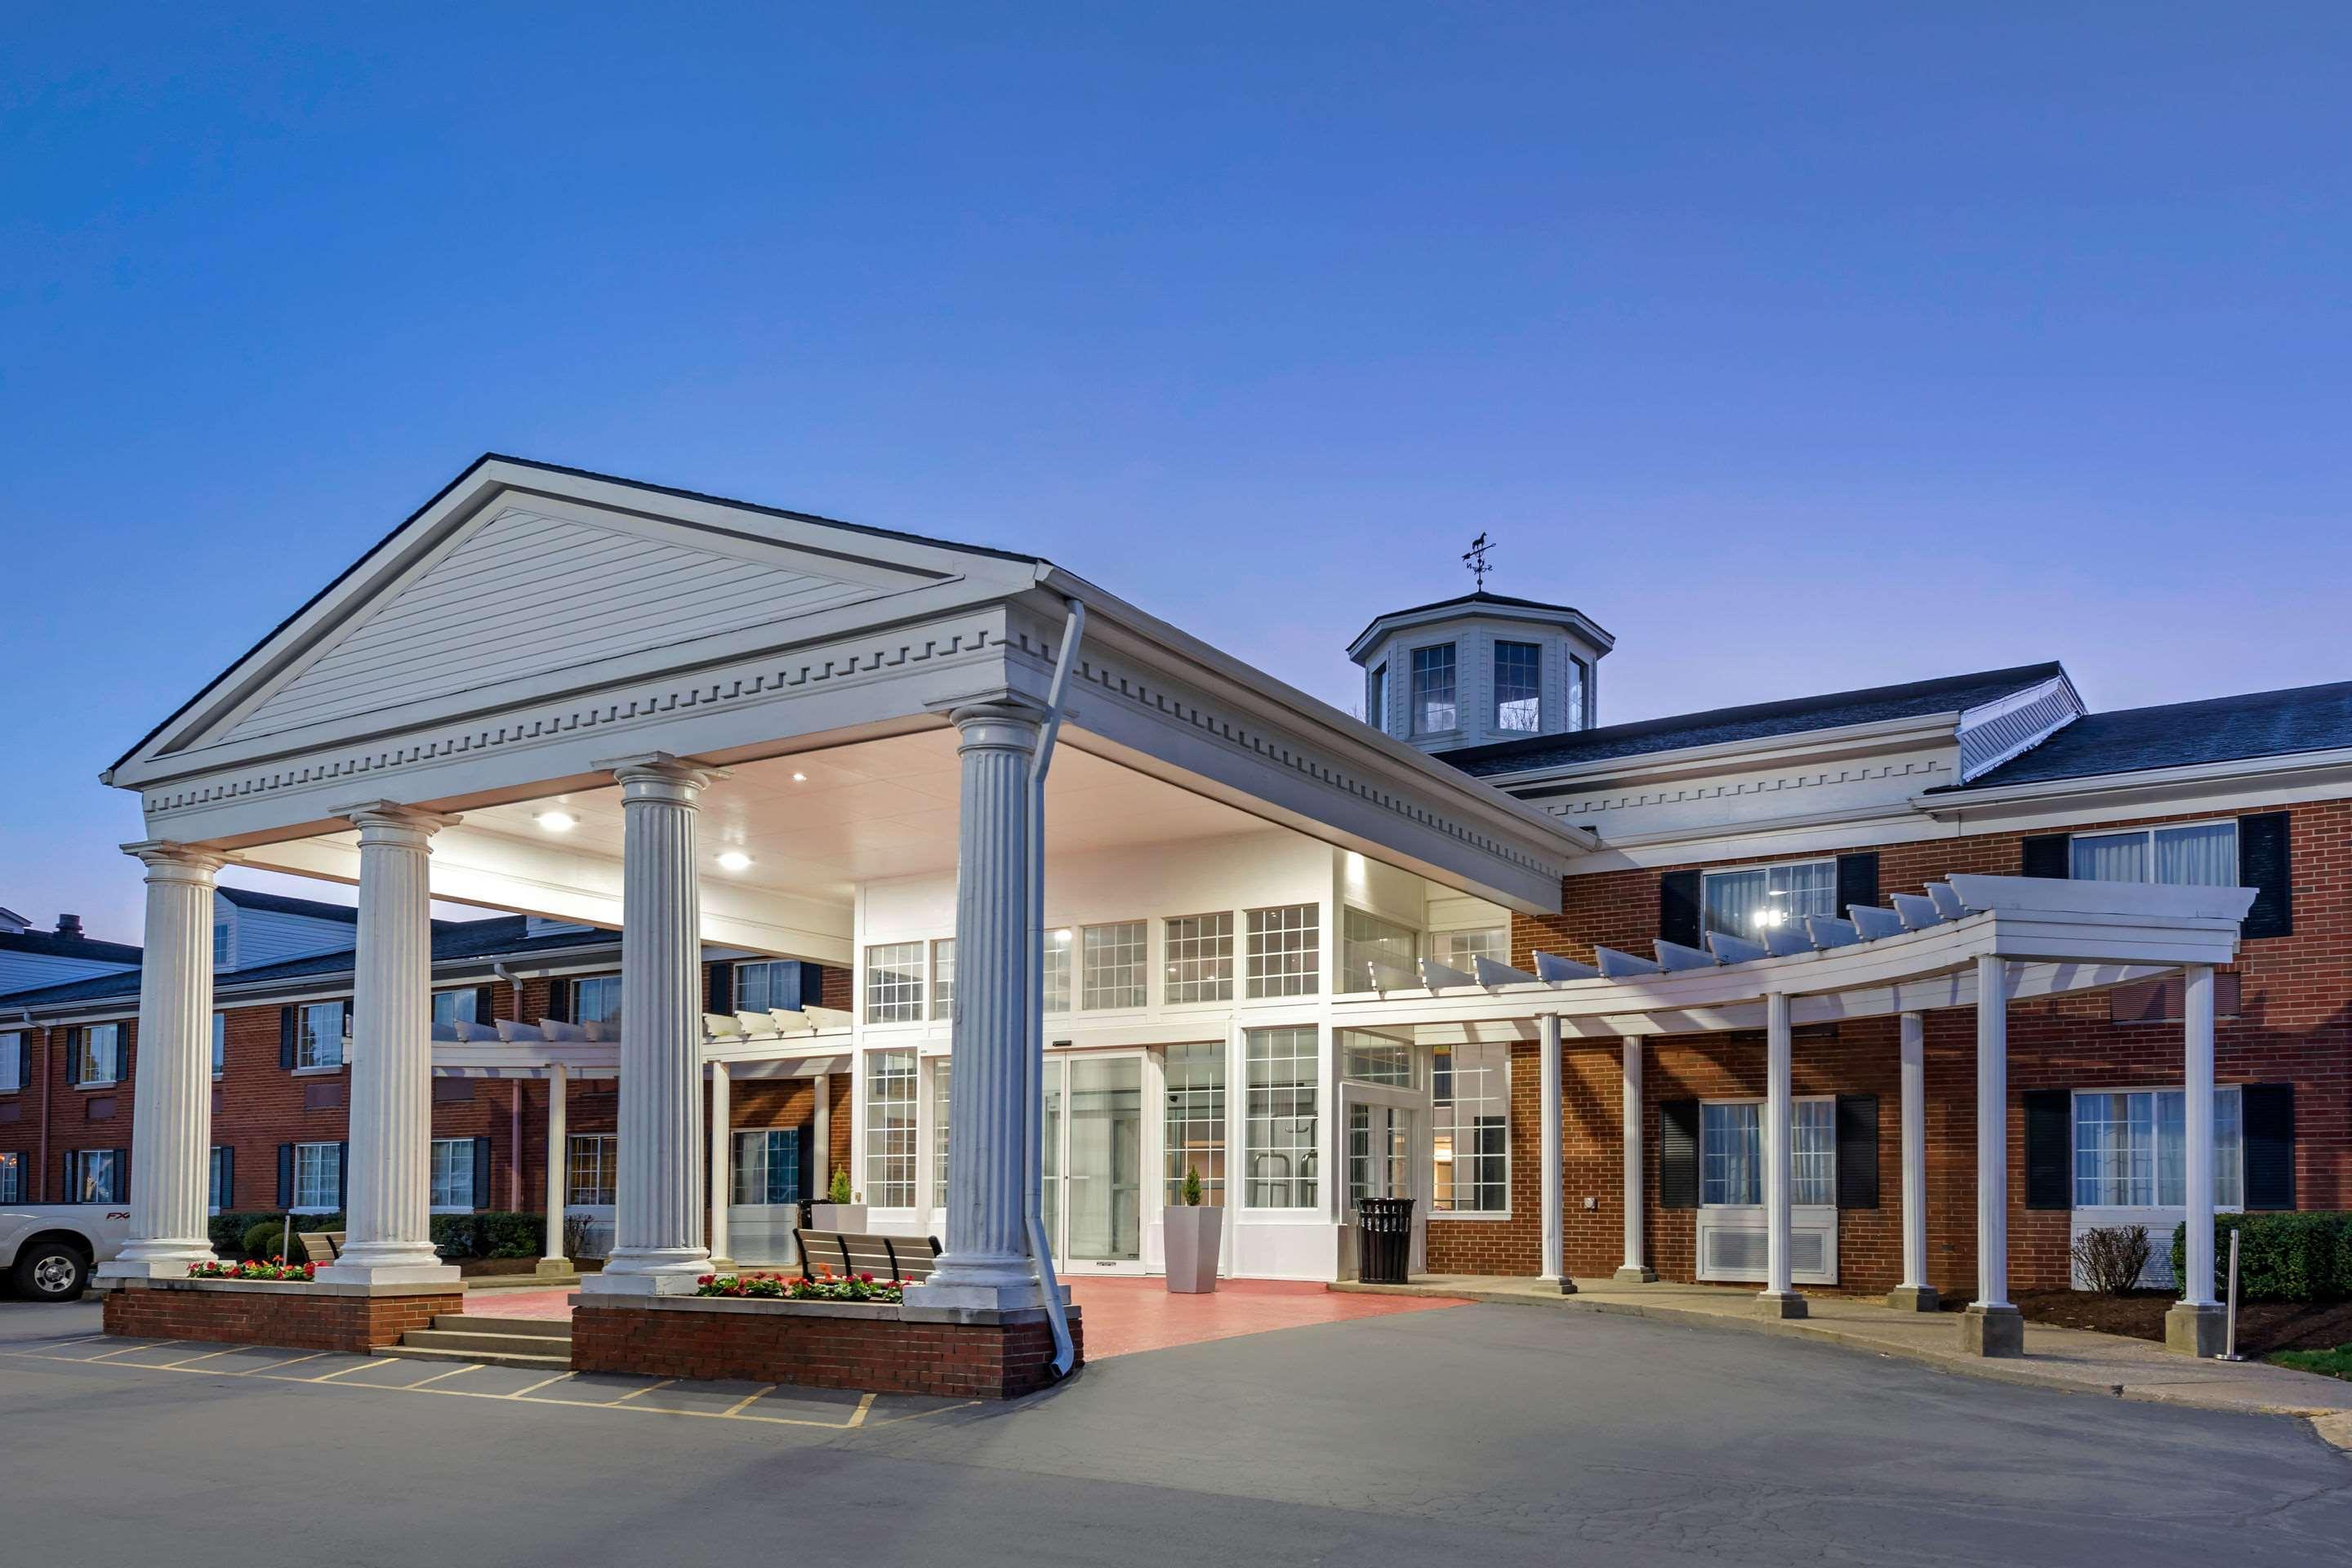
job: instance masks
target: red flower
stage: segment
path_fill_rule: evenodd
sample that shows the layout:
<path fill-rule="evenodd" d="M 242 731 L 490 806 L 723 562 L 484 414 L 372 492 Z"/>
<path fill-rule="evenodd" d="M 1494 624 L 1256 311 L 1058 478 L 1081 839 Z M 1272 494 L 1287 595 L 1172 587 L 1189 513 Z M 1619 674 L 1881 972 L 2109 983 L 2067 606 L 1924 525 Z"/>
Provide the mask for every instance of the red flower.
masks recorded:
<path fill-rule="evenodd" d="M 874 1282 L 874 1276 L 869 1272 L 865 1272 L 858 1276 L 859 1281 L 864 1284 L 870 1285 Z"/>

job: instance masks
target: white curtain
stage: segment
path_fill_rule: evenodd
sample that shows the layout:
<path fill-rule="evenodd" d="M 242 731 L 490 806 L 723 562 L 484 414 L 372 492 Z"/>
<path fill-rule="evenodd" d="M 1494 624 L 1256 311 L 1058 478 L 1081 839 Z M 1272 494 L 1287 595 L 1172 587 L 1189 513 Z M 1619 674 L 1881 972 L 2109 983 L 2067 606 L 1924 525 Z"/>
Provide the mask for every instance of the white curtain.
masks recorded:
<path fill-rule="evenodd" d="M 2072 874 L 2074 879 L 2135 882 L 2147 881 L 2147 837 L 2142 832 L 2110 836 L 2077 837 L 2072 840 Z"/>
<path fill-rule="evenodd" d="M 2217 823 L 2154 831 L 2155 881 L 2173 885 L 2236 886 L 2239 880 L 2235 824 Z"/>

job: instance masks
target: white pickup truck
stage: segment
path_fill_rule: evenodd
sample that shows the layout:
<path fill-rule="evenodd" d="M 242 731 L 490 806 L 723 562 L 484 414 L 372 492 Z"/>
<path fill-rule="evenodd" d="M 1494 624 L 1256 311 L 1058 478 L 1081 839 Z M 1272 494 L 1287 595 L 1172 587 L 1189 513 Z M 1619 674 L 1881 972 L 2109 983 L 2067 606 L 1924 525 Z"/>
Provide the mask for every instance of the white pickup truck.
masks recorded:
<path fill-rule="evenodd" d="M 0 1270 L 20 1298 L 44 1301 L 69 1301 L 79 1299 L 88 1286 L 94 1265 L 113 1259 L 125 1243 L 130 1215 L 127 1206 L 98 1205 L 44 1205 L 0 1209 Z"/>

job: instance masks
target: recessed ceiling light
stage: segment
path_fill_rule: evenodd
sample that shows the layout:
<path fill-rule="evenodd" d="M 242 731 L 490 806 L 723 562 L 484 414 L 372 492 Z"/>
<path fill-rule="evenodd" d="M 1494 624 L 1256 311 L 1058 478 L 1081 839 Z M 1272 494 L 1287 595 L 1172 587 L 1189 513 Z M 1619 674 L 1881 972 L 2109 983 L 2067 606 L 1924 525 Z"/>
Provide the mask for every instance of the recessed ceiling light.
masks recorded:
<path fill-rule="evenodd" d="M 1073 933 L 1069 929 L 1065 928 L 1055 931 L 1053 934 L 1055 946 L 1066 946 L 1071 942 Z"/>
<path fill-rule="evenodd" d="M 807 776 L 804 773 L 794 772 L 792 775 L 793 782 L 799 783 L 807 782 Z"/>
<path fill-rule="evenodd" d="M 571 830 L 576 824 L 576 818 L 567 812 L 551 810 L 537 814 L 534 819 L 543 829 L 552 832 L 563 832 Z"/>
<path fill-rule="evenodd" d="M 721 853 L 717 857 L 718 864 L 724 869 L 738 871 L 746 868 L 752 864 L 752 858 L 739 850 L 730 850 Z"/>

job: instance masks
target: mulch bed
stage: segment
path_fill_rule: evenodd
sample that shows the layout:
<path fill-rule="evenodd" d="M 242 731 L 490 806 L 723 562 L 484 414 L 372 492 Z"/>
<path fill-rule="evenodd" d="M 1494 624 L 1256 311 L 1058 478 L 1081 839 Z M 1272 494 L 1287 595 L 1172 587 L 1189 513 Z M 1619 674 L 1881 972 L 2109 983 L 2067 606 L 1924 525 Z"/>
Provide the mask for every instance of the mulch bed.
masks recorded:
<path fill-rule="evenodd" d="M 2012 1293 L 2012 1300 L 2028 1321 L 2088 1330 L 2162 1342 L 2165 1313 L 2177 1298 L 2165 1291 L 2137 1291 L 2118 1298 L 2062 1289 Z M 2241 1302 L 2238 1327 L 2239 1351 L 2249 1355 L 2287 1349 L 2326 1350 L 2352 1343 L 2352 1300 L 2326 1303 Z"/>

